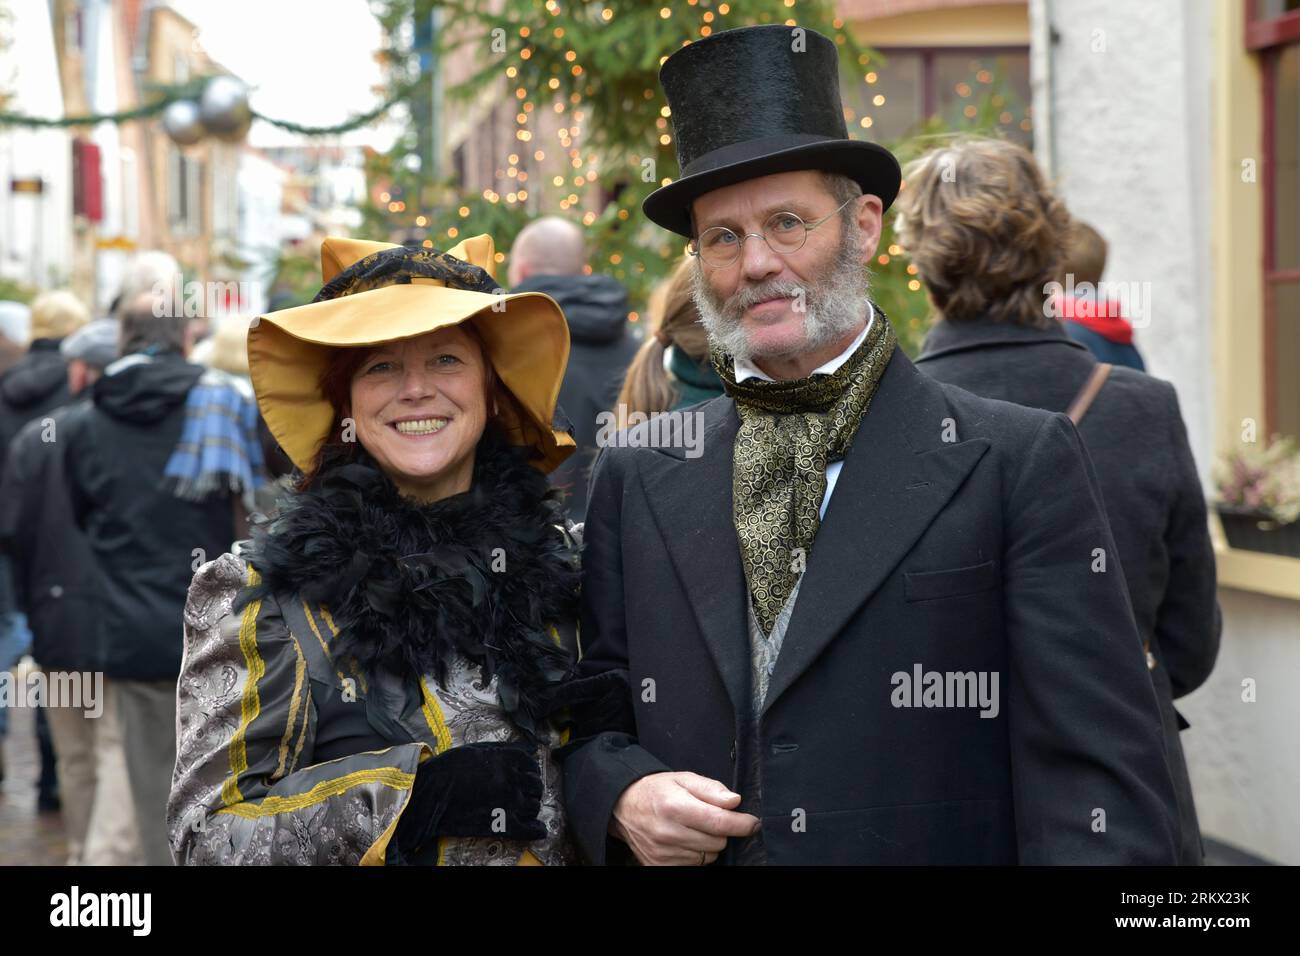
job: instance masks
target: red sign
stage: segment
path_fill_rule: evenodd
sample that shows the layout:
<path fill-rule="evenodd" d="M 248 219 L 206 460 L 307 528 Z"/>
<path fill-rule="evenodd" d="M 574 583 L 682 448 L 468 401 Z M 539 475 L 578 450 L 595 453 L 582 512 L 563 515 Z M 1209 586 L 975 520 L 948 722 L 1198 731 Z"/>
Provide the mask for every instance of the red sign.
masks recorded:
<path fill-rule="evenodd" d="M 102 184 L 99 146 L 87 140 L 77 138 L 73 143 L 73 201 L 74 213 L 85 217 L 92 222 L 102 222 Z"/>

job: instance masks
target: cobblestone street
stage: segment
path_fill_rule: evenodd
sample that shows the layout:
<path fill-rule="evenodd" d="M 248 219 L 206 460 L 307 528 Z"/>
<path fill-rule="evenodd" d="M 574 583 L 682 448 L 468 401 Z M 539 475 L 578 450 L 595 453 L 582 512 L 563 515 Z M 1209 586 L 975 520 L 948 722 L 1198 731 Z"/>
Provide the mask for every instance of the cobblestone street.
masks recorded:
<path fill-rule="evenodd" d="M 66 859 L 66 845 L 60 813 L 37 813 L 37 783 L 39 772 L 39 759 L 35 733 L 34 712 L 27 708 L 16 708 L 10 712 L 9 734 L 3 739 L 4 779 L 0 786 L 0 865 L 59 865 Z M 1258 865 L 1267 861 L 1208 838 L 1205 842 L 1207 865 Z"/>
<path fill-rule="evenodd" d="M 39 755 L 35 734 L 35 714 L 31 709 L 23 707 L 10 710 L 8 733 L 0 743 L 3 748 L 4 778 L 0 785 L 0 865 L 59 865 L 66 859 L 66 846 L 62 819 L 59 813 L 37 813 L 37 781 L 39 774 Z"/>

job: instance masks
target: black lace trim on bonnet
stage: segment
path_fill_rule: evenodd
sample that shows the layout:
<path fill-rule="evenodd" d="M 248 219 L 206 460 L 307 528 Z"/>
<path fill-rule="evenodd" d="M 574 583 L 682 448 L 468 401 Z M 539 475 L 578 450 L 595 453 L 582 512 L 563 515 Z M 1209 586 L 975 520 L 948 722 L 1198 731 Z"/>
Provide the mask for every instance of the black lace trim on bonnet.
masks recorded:
<path fill-rule="evenodd" d="M 416 249 L 403 246 L 378 251 L 359 260 L 341 272 L 324 285 L 312 301 L 319 302 L 395 284 L 408 284 L 416 277 L 440 280 L 453 288 L 492 294 L 502 291 L 495 280 L 483 269 L 449 254 L 435 249 Z"/>

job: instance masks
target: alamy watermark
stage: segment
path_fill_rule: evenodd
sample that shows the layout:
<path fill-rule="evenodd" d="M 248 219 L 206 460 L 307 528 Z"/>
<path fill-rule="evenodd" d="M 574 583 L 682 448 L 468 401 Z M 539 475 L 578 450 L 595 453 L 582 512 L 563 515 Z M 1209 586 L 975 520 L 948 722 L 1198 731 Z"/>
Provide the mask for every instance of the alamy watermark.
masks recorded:
<path fill-rule="evenodd" d="M 34 669 L 21 678 L 10 671 L 0 671 L 0 707 L 47 707 L 81 709 L 86 718 L 99 718 L 104 708 L 103 672 L 49 671 Z"/>
<path fill-rule="evenodd" d="M 628 411 L 626 404 L 619 404 L 617 411 L 602 411 L 596 417 L 597 430 L 596 446 L 671 448 L 685 448 L 687 458 L 699 458 L 703 453 L 704 414 L 699 411 L 670 411 L 651 415 L 638 411 Z M 619 421 L 626 423 L 620 430 Z"/>
<path fill-rule="evenodd" d="M 134 936 L 149 936 L 151 931 L 151 892 L 82 892 L 79 886 L 74 884 L 67 893 L 55 893 L 50 899 L 51 910 L 49 920 L 51 926 L 68 928 L 87 927 L 122 927 L 131 929 Z"/>
<path fill-rule="evenodd" d="M 981 718 L 996 718 L 1000 710 L 999 697 L 999 673 L 995 671 L 925 671 L 922 663 L 914 663 L 911 673 L 899 671 L 891 675 L 891 704 L 896 708 L 979 708 Z"/>
<path fill-rule="evenodd" d="M 1124 318 L 1135 328 L 1145 328 L 1149 326 L 1152 318 L 1152 286 L 1151 282 L 1125 281 L 1101 281 L 1095 284 L 1087 281 L 1075 284 L 1073 273 L 1067 273 L 1064 284 L 1053 280 L 1043 286 L 1045 317 L 1060 320 L 1067 312 L 1062 303 L 1063 299 L 1081 299 L 1095 304 L 1098 309 L 1106 310 L 1106 314 Z"/>
<path fill-rule="evenodd" d="M 182 273 L 175 273 L 169 279 L 155 282 L 151 291 L 152 314 L 158 318 L 210 318 L 240 311 L 253 300 L 253 283 L 242 281 L 185 281 Z"/>

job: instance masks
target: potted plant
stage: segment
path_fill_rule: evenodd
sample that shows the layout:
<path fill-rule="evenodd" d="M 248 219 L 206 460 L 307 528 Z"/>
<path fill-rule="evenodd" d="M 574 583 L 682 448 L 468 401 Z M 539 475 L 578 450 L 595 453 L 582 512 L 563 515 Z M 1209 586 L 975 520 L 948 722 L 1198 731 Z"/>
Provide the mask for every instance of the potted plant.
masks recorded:
<path fill-rule="evenodd" d="M 1293 439 L 1276 437 L 1264 446 L 1248 445 L 1224 457 L 1216 476 L 1218 495 L 1217 507 L 1228 542 L 1231 548 L 1300 557 L 1300 450 Z"/>

